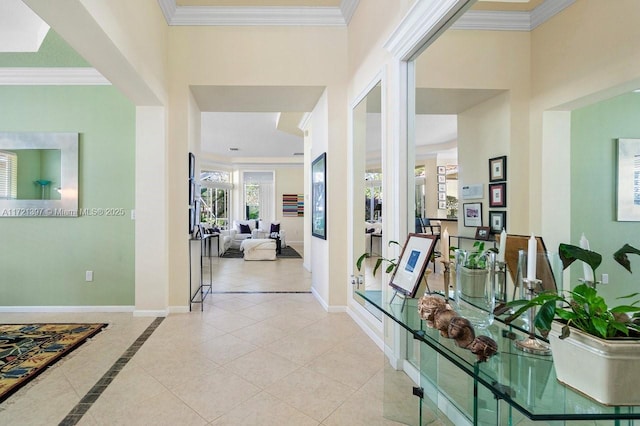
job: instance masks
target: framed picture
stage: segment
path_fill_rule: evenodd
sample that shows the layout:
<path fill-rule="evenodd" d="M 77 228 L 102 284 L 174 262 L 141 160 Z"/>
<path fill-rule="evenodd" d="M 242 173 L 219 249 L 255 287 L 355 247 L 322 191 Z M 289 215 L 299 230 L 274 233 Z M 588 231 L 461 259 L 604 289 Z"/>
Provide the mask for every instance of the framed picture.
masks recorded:
<path fill-rule="evenodd" d="M 491 233 L 496 234 L 500 234 L 504 228 L 505 232 L 507 228 L 506 225 L 506 211 L 489 211 L 489 222 Z"/>
<path fill-rule="evenodd" d="M 618 139 L 617 178 L 617 221 L 640 221 L 640 139 Z"/>
<path fill-rule="evenodd" d="M 447 209 L 446 205 L 446 201 L 439 201 L 438 204 L 438 209 L 445 210 Z"/>
<path fill-rule="evenodd" d="M 464 227 L 475 227 L 482 226 L 482 203 L 463 203 Z"/>
<path fill-rule="evenodd" d="M 446 173 L 446 169 L 445 166 L 437 166 L 437 174 L 442 175 L 444 175 Z"/>
<path fill-rule="evenodd" d="M 439 185 L 438 183 L 438 191 L 441 192 L 446 192 L 446 184 L 444 184 L 440 183 Z"/>
<path fill-rule="evenodd" d="M 193 180 L 189 180 L 189 206 L 193 206 L 195 203 L 196 184 L 195 183 Z"/>
<path fill-rule="evenodd" d="M 506 194 L 506 183 L 500 183 L 498 184 L 489 184 L 489 207 L 507 207 Z"/>
<path fill-rule="evenodd" d="M 312 162 L 311 172 L 312 196 L 312 235 L 319 238 L 326 240 L 326 157 L 326 153 L 323 153 Z"/>
<path fill-rule="evenodd" d="M 189 179 L 192 180 L 194 179 L 195 171 L 195 157 L 193 153 L 189 153 L 188 156 L 188 167 Z"/>
<path fill-rule="evenodd" d="M 489 159 L 489 181 L 494 182 L 507 181 L 507 168 L 506 170 L 507 162 L 507 156 L 502 156 Z"/>
<path fill-rule="evenodd" d="M 408 297 L 414 297 L 418 289 L 421 280 L 424 274 L 428 263 L 432 256 L 438 236 L 437 235 L 417 234 L 409 234 L 403 248 L 392 276 L 389 284 L 392 288 Z"/>
<path fill-rule="evenodd" d="M 446 201 L 446 192 L 439 192 L 438 195 L 438 200 L 441 201 Z"/>
<path fill-rule="evenodd" d="M 437 179 L 439 184 L 443 184 L 446 183 L 446 176 L 444 175 L 438 175 L 438 177 Z"/>
<path fill-rule="evenodd" d="M 489 240 L 490 234 L 491 236 L 491 231 L 490 227 L 482 227 L 482 226 L 476 228 L 476 232 L 475 237 L 476 240 Z"/>

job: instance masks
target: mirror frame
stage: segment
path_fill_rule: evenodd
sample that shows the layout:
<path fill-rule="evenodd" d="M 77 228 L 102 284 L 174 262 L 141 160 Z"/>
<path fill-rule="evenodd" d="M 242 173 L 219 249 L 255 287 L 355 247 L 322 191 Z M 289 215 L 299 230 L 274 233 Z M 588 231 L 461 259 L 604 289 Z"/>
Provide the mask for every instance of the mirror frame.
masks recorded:
<path fill-rule="evenodd" d="M 59 149 L 61 153 L 61 200 L 0 200 L 0 217 L 78 217 L 78 151 L 79 133 L 65 132 L 1 132 L 0 137 L 0 150 L 33 149 Z"/>

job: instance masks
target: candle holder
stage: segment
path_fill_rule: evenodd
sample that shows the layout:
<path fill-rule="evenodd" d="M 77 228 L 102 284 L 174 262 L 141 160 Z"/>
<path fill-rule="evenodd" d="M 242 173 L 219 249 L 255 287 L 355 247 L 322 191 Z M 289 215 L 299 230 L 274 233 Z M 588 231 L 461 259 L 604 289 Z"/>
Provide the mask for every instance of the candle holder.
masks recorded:
<path fill-rule="evenodd" d="M 450 283 L 450 269 L 452 261 L 443 259 L 439 261 L 443 264 L 444 272 L 443 270 L 443 275 L 445 291 L 449 291 L 448 290 Z"/>
<path fill-rule="evenodd" d="M 496 301 L 506 302 L 507 298 L 506 279 L 506 262 L 496 260 L 495 265 L 496 268 L 492 271 L 495 276 L 495 293 Z"/>
<path fill-rule="evenodd" d="M 524 352 L 537 355 L 551 355 L 550 347 L 535 336 L 535 321 L 536 309 L 533 305 L 529 310 L 529 336 L 526 338 L 515 343 L 516 347 Z M 524 278 L 522 283 L 526 284 L 528 301 L 535 297 L 536 289 L 541 287 L 542 281 L 538 279 L 534 279 Z"/>

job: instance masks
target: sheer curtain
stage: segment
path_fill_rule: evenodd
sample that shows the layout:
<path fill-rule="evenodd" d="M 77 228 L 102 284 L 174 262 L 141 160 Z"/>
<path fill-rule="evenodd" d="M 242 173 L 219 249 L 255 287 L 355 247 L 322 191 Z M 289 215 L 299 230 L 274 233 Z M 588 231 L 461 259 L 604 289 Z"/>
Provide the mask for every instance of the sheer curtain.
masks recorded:
<path fill-rule="evenodd" d="M 260 215 L 262 220 L 268 223 L 272 222 L 275 218 L 274 211 L 275 213 L 275 204 L 274 185 L 273 180 L 269 182 L 260 182 Z"/>

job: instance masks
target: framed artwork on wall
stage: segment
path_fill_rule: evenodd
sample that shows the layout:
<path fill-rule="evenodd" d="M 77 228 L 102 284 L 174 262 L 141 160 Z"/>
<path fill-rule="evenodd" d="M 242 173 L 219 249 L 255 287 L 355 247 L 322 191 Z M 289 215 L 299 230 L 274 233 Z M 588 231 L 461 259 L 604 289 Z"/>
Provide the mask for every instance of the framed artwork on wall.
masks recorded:
<path fill-rule="evenodd" d="M 617 221 L 640 221 L 640 139 L 618 139 L 617 180 Z"/>
<path fill-rule="evenodd" d="M 437 166 L 437 174 L 442 175 L 444 175 L 446 173 L 446 169 L 445 166 Z"/>
<path fill-rule="evenodd" d="M 489 224 L 491 229 L 491 233 L 496 234 L 500 234 L 504 228 L 505 232 L 507 230 L 506 223 L 506 211 L 489 211 Z"/>
<path fill-rule="evenodd" d="M 326 153 L 323 153 L 312 162 L 311 172 L 312 196 L 312 236 L 326 240 L 326 157 Z"/>
<path fill-rule="evenodd" d="M 445 210 L 447 209 L 446 205 L 446 201 L 439 201 L 438 204 L 438 209 Z"/>
<path fill-rule="evenodd" d="M 490 234 L 491 236 L 491 231 L 490 227 L 482 227 L 482 226 L 476 228 L 476 232 L 475 237 L 476 240 L 489 240 Z"/>
<path fill-rule="evenodd" d="M 506 183 L 499 183 L 497 184 L 489 184 L 489 207 L 507 207 L 506 192 Z"/>
<path fill-rule="evenodd" d="M 501 156 L 489 159 L 489 182 L 499 182 L 507 180 L 507 156 Z"/>
<path fill-rule="evenodd" d="M 390 281 L 389 284 L 394 290 L 408 297 L 415 297 L 417 291 L 421 280 L 424 274 L 428 263 L 432 256 L 438 236 L 437 235 L 417 234 L 409 234 L 405 243 Z"/>
<path fill-rule="evenodd" d="M 463 206 L 463 213 L 464 223 L 463 221 L 465 227 L 477 227 L 482 226 L 482 203 L 464 203 Z"/>
<path fill-rule="evenodd" d="M 442 184 L 446 183 L 446 176 L 444 175 L 438 175 L 438 181 L 439 185 L 441 182 Z"/>
<path fill-rule="evenodd" d="M 193 153 L 189 153 L 188 156 L 188 167 L 189 179 L 192 180 L 194 179 L 195 171 L 195 157 Z"/>

